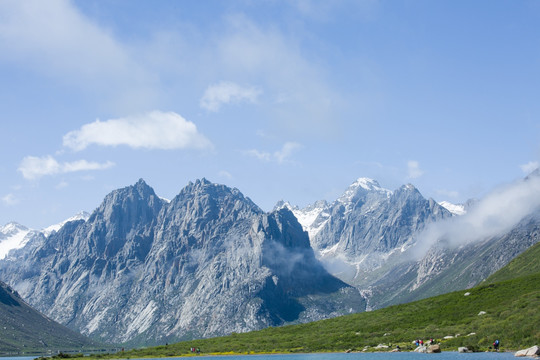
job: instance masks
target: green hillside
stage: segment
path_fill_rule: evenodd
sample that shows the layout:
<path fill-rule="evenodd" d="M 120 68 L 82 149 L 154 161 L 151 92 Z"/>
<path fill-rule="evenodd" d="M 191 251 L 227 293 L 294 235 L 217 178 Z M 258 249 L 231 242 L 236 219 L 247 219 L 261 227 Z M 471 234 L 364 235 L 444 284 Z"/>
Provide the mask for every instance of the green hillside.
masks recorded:
<path fill-rule="evenodd" d="M 23 301 L 16 292 L 5 284 L 0 281 L 0 355 L 15 355 L 36 353 L 40 353 L 48 351 L 55 353 L 58 351 L 78 351 L 91 349 L 95 349 L 99 345 L 89 339 L 51 320 L 30 307 Z"/>
<path fill-rule="evenodd" d="M 402 349 L 412 349 L 412 340 L 421 338 L 425 340 L 433 337 L 440 342 L 443 350 L 455 349 L 459 346 L 466 346 L 479 350 L 487 350 L 496 338 L 500 339 L 502 349 L 514 349 L 527 347 L 540 343 L 540 287 L 540 273 L 434 297 L 407 304 L 393 306 L 371 312 L 361 313 L 305 324 L 266 329 L 259 331 L 216 338 L 184 342 L 152 348 L 136 350 L 116 355 L 106 355 L 102 357 L 155 357 L 188 354 L 191 347 L 200 348 L 202 353 L 315 352 L 361 350 L 368 345 L 372 351 L 379 344 L 387 344 L 391 350 L 398 343 Z M 442 339 L 446 336 L 458 336 L 451 339 Z"/>
<path fill-rule="evenodd" d="M 524 252 L 515 258 L 503 268 L 498 271 L 485 280 L 485 283 L 492 283 L 532 274 L 540 273 L 540 242 L 532 246 Z"/>

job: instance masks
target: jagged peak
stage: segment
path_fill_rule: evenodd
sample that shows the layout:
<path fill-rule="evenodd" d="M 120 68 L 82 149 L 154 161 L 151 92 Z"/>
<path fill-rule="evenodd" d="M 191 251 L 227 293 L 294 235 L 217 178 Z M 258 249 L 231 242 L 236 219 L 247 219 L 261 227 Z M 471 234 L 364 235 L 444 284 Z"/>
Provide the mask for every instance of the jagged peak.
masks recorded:
<path fill-rule="evenodd" d="M 297 210 L 298 208 L 297 206 L 293 206 L 289 201 L 285 201 L 282 199 L 277 202 L 272 211 L 277 211 L 284 208 L 291 210 Z"/>
<path fill-rule="evenodd" d="M 409 183 L 402 185 L 399 189 L 399 190 L 404 191 L 418 191 L 416 187 L 410 183 Z"/>
<path fill-rule="evenodd" d="M 346 204 L 351 202 L 354 197 L 358 194 L 372 192 L 384 194 L 389 197 L 393 192 L 380 186 L 380 184 L 375 180 L 370 178 L 364 177 L 360 177 L 348 187 L 346 191 L 339 197 L 337 201 Z"/>
<path fill-rule="evenodd" d="M 3 232 L 22 231 L 30 230 L 27 227 L 16 222 L 13 221 L 8 223 L 2 227 L 0 227 L 0 231 Z"/>

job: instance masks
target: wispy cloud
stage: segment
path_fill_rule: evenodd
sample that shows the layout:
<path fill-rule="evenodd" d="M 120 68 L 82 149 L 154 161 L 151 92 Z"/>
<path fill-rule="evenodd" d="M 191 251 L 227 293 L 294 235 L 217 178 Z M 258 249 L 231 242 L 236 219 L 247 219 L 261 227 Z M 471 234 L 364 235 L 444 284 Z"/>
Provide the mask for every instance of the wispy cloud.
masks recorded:
<path fill-rule="evenodd" d="M 327 79 L 327 69 L 315 62 L 303 53 L 301 45 L 295 39 L 280 31 L 274 27 L 266 28 L 241 15 L 227 17 L 227 28 L 217 39 L 216 58 L 220 60 L 217 65 L 223 72 L 242 76 L 246 79 L 256 79 L 264 88 L 267 98 L 275 99 L 269 110 L 273 112 L 272 116 L 281 122 L 281 126 L 292 132 L 304 134 L 314 132 L 325 137 L 333 135 L 337 126 L 336 113 L 339 109 L 342 99 L 340 94 L 334 90 Z"/>
<path fill-rule="evenodd" d="M 40 157 L 28 156 L 23 159 L 18 167 L 18 171 L 22 173 L 23 177 L 30 180 L 38 179 L 44 176 L 82 171 L 97 170 L 104 170 L 113 167 L 115 163 L 108 161 L 104 163 L 92 162 L 85 160 L 79 160 L 72 162 L 59 163 L 56 159 L 49 155 L 49 156 Z"/>
<path fill-rule="evenodd" d="M 302 147 L 301 144 L 294 142 L 286 142 L 281 149 L 274 152 L 273 153 L 269 152 L 261 151 L 254 149 L 246 151 L 247 155 L 251 156 L 263 161 L 274 161 L 281 164 L 285 162 L 290 161 L 290 158 L 294 152 Z"/>
<path fill-rule="evenodd" d="M 527 175 L 529 174 L 540 167 L 540 163 L 537 161 L 529 161 L 528 163 L 521 165 L 520 166 L 521 170 Z"/>
<path fill-rule="evenodd" d="M 222 105 L 233 103 L 247 102 L 250 103 L 256 103 L 258 97 L 263 91 L 253 86 L 242 86 L 232 82 L 223 81 L 216 84 L 210 85 L 206 90 L 200 101 L 200 106 L 209 111 L 215 112 L 219 111 Z"/>
<path fill-rule="evenodd" d="M 0 51 L 4 60 L 26 65 L 34 71 L 56 77 L 61 80 L 98 93 L 104 94 L 108 101 L 122 102 L 124 106 L 134 106 L 155 96 L 157 82 L 153 74 L 136 61 L 129 48 L 114 38 L 111 32 L 100 26 L 84 15 L 69 1 L 48 1 L 31 0 L 27 1 L 0 1 L 0 34 Z"/>
<path fill-rule="evenodd" d="M 413 179 L 419 178 L 423 175 L 424 171 L 421 170 L 419 162 L 414 160 L 411 160 L 407 162 L 408 174 L 408 178 Z"/>
<path fill-rule="evenodd" d="M 443 221 L 436 222 L 430 225 L 422 232 L 418 236 L 417 244 L 414 248 L 418 256 L 422 256 L 433 243 L 441 242 L 451 247 L 485 239 L 508 231 L 527 215 L 540 208 L 540 176 L 532 176 L 525 180 L 522 180 L 496 190 L 490 193 L 471 208 L 465 215 Z"/>
<path fill-rule="evenodd" d="M 67 133 L 63 138 L 63 145 L 76 151 L 82 150 L 93 144 L 103 146 L 113 146 L 124 145 L 134 148 L 161 149 L 207 149 L 212 148 L 212 143 L 204 136 L 198 132 L 196 125 L 173 112 L 154 111 L 141 115 L 103 121 L 97 120 L 95 122 L 83 125 L 80 129 Z"/>
<path fill-rule="evenodd" d="M 7 206 L 11 206 L 15 205 L 20 202 L 19 201 L 15 196 L 14 194 L 10 193 L 1 198 L 3 204 Z"/>
<path fill-rule="evenodd" d="M 233 178 L 232 174 L 227 171 L 223 170 L 221 170 L 220 172 L 219 170 L 218 176 L 222 178 L 229 179 L 229 180 Z"/>

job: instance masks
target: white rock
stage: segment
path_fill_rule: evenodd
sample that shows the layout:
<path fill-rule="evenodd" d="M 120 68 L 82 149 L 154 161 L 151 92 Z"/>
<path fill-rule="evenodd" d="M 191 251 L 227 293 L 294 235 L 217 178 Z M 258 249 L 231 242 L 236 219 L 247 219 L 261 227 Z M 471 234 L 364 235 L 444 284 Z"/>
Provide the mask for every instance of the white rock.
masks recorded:
<path fill-rule="evenodd" d="M 487 314 L 485 311 L 480 311 L 478 314 L 478 316 L 484 315 Z"/>
<path fill-rule="evenodd" d="M 532 356 L 536 356 L 540 355 L 540 349 L 539 347 L 535 345 L 536 346 L 530 347 L 530 348 L 517 351 L 515 354 L 516 357 Z"/>

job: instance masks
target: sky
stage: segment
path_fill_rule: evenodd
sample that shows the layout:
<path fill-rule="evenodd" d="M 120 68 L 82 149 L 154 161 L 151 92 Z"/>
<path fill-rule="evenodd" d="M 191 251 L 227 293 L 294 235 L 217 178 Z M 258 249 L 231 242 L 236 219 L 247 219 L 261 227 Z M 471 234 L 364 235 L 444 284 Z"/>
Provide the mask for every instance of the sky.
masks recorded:
<path fill-rule="evenodd" d="M 457 203 L 485 196 L 491 191 L 522 178 L 540 165 L 540 1 L 338 0 L 334 1 L 282 0 L 195 1 L 79 0 L 0 0 L 0 226 L 12 220 L 36 229 L 55 224 L 83 210 L 91 213 L 111 190 L 135 184 L 141 177 L 161 196 L 172 200 L 188 182 L 201 178 L 237 188 L 267 212 L 281 199 L 302 207 L 321 199 L 334 200 L 359 177 L 373 178 L 390 191 L 410 182 L 426 197 Z"/>

